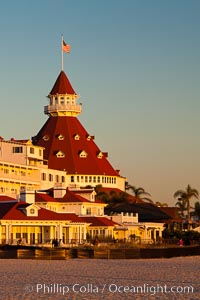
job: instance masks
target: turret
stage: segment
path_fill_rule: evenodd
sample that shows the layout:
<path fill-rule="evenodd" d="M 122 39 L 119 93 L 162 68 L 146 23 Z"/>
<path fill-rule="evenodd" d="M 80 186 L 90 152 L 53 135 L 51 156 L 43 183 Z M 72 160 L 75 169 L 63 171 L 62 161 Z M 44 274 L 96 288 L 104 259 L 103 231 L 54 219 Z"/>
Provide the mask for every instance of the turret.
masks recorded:
<path fill-rule="evenodd" d="M 71 84 L 64 71 L 61 71 L 51 91 L 48 96 L 48 97 L 50 101 L 49 105 L 45 106 L 44 109 L 44 113 L 51 116 L 76 116 L 80 114 L 82 110 L 82 105 L 80 104 L 77 105 L 76 102 L 79 97 L 75 92 Z"/>

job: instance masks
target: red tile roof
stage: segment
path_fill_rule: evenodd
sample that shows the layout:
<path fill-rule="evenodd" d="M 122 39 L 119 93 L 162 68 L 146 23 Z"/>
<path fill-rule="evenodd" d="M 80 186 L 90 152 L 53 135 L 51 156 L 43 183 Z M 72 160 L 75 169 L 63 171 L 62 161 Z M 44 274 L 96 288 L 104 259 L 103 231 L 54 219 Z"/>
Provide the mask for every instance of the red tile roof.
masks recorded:
<path fill-rule="evenodd" d="M 6 203 L 0 203 L 0 219 L 1 219 L 17 204 L 14 202 L 8 202 Z"/>
<path fill-rule="evenodd" d="M 90 227 L 91 226 L 102 226 L 106 227 L 110 226 L 113 227 L 117 225 L 119 225 L 117 226 L 121 225 L 105 217 L 99 217 L 95 216 L 97 217 L 87 216 L 89 217 L 80 217 L 83 221 L 87 223 L 91 223 Z"/>
<path fill-rule="evenodd" d="M 179 212 L 179 208 L 177 207 L 165 207 L 159 206 L 159 209 L 163 212 L 170 216 L 173 219 L 166 220 L 168 221 L 165 223 L 169 223 L 178 222 L 180 223 L 184 220 L 180 217 Z"/>
<path fill-rule="evenodd" d="M 30 204 L 23 202 L 19 202 L 17 203 L 0 203 L 0 219 L 7 220 L 36 220 L 40 221 L 45 220 L 50 221 L 48 220 L 63 221 L 69 221 L 79 223 L 87 223 L 75 214 L 71 213 L 57 213 L 43 208 L 39 208 L 38 212 L 38 216 L 26 216 L 26 215 L 23 211 L 26 207 L 30 205 Z"/>
<path fill-rule="evenodd" d="M 71 84 L 64 71 L 61 71 L 52 89 L 50 93 L 50 95 L 63 94 L 76 94 Z"/>
<path fill-rule="evenodd" d="M 116 176 L 120 176 L 113 168 L 105 156 L 98 158 L 97 154 L 100 150 L 96 144 L 94 143 L 93 139 L 87 140 L 88 134 L 77 118 L 78 117 L 64 116 L 58 116 L 56 117 L 50 117 L 33 140 L 34 144 L 41 146 L 45 148 L 44 153 L 44 159 L 48 160 L 48 164 L 49 168 L 61 170 L 65 170 L 69 174 L 85 174 Z M 79 157 L 80 150 L 84 150 L 87 154 L 86 158 Z M 65 157 L 60 158 L 56 156 L 56 152 L 60 151 L 64 153 Z M 64 140 L 60 140 L 56 137 L 61 134 L 64 136 Z M 73 138 L 77 133 L 81 138 L 77 140 Z M 42 137 L 48 135 L 49 139 L 45 141 Z"/>
<path fill-rule="evenodd" d="M 74 192 L 67 189 L 66 192 L 66 193 L 63 198 L 54 198 L 48 194 L 44 193 L 38 193 L 40 192 L 35 193 L 35 201 L 36 205 L 38 203 L 46 202 L 46 203 L 50 202 L 69 203 L 89 203 L 96 204 L 94 203 L 104 204 L 101 200 L 100 202 L 97 198 L 95 201 L 91 201 L 83 197 L 82 196 L 75 193 Z"/>
<path fill-rule="evenodd" d="M 86 202 L 90 203 L 92 202 L 79 195 L 75 194 L 71 191 L 67 189 L 66 192 L 66 193 L 62 199 L 60 199 L 60 201 L 65 202 L 82 202 L 82 203 Z"/>
<path fill-rule="evenodd" d="M 35 193 L 35 200 L 36 204 L 38 201 L 39 203 L 44 202 L 56 202 L 58 201 L 49 195 L 45 193 Z"/>
<path fill-rule="evenodd" d="M 0 202 L 9 202 L 18 201 L 16 199 L 5 195 L 0 195 Z"/>

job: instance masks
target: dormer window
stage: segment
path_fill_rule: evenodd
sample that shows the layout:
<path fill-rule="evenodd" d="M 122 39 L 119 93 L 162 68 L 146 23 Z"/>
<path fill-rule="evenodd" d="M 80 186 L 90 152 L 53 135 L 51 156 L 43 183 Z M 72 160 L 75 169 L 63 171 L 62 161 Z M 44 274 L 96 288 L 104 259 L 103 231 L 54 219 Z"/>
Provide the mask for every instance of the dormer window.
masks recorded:
<path fill-rule="evenodd" d="M 97 155 L 97 158 L 102 159 L 103 155 L 102 151 L 101 153 L 100 151 Z"/>
<path fill-rule="evenodd" d="M 74 140 L 80 140 L 80 135 L 76 134 L 74 136 Z"/>
<path fill-rule="evenodd" d="M 60 134 L 56 137 L 60 140 L 64 140 L 64 136 L 61 134 Z"/>
<path fill-rule="evenodd" d="M 22 209 L 26 216 L 33 217 L 31 216 L 37 217 L 38 215 L 38 210 L 40 209 L 37 205 L 33 204 L 30 205 Z"/>
<path fill-rule="evenodd" d="M 88 135 L 87 138 L 88 142 L 89 141 L 94 139 L 94 136 Z"/>
<path fill-rule="evenodd" d="M 56 157 L 59 158 L 64 158 L 65 156 L 65 155 L 62 151 L 58 151 L 56 154 Z"/>
<path fill-rule="evenodd" d="M 83 150 L 79 152 L 79 157 L 82 158 L 87 158 L 88 154 Z"/>
<path fill-rule="evenodd" d="M 49 136 L 48 135 L 44 135 L 43 138 L 44 141 L 48 141 L 49 140 Z"/>

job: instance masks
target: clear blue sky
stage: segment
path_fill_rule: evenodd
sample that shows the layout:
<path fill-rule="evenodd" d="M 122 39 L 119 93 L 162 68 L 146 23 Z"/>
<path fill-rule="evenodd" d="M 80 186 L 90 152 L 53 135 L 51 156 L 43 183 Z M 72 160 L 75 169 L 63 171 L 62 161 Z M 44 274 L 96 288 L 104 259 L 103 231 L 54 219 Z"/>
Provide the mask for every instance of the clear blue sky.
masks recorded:
<path fill-rule="evenodd" d="M 169 0 L 165 1 L 155 0 L 59 0 L 11 1 L 1 2 L 0 17 L 1 54 L 0 58 L 1 110 L 0 135 L 7 139 L 13 138 L 30 138 L 37 133 L 47 118 L 43 113 L 43 107 L 48 104 L 47 97 L 61 69 L 61 37 L 63 33 L 65 41 L 71 45 L 71 53 L 64 56 L 65 70 L 76 92 L 81 95 L 80 101 L 83 105 L 83 111 L 79 119 L 90 134 L 95 135 L 97 145 L 104 151 L 108 151 L 110 161 L 116 169 L 120 169 L 122 175 L 127 177 L 129 183 L 142 187 L 152 195 L 154 201 L 167 202 L 174 205 L 173 193 L 178 189 L 184 188 L 189 184 L 200 191 L 200 61 L 200 0 Z"/>

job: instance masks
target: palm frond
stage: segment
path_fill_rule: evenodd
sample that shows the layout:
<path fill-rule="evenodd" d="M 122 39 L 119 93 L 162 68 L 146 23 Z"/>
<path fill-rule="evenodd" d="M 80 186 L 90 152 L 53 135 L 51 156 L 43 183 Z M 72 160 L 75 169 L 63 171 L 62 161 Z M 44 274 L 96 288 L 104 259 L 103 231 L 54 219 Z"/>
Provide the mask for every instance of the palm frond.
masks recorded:
<path fill-rule="evenodd" d="M 183 190 L 179 190 L 174 193 L 174 198 L 175 198 L 182 197 L 180 198 L 185 197 L 183 196 L 187 193 Z"/>

